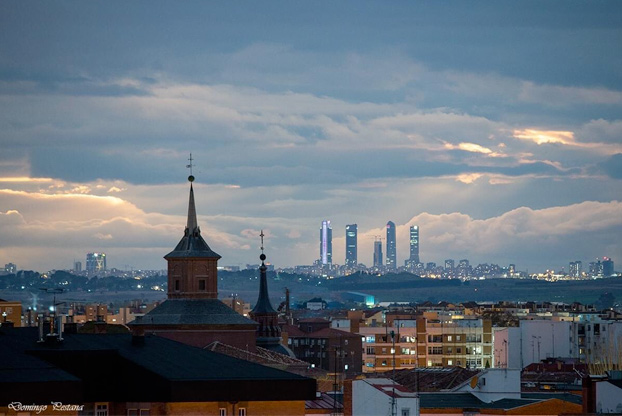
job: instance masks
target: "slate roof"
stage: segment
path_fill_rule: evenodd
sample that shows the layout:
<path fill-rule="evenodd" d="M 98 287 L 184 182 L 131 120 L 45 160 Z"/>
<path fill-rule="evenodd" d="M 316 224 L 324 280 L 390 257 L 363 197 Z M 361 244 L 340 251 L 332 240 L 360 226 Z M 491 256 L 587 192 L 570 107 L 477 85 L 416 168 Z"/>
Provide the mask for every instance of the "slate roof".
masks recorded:
<path fill-rule="evenodd" d="M 168 299 L 152 310 L 143 316 L 138 318 L 130 323 L 129 326 L 138 325 L 213 325 L 248 325 L 254 327 L 258 325 L 255 321 L 246 318 L 227 306 L 217 299 Z"/>
<path fill-rule="evenodd" d="M 267 268 L 262 260 L 260 268 L 260 288 L 257 302 L 251 313 L 257 315 L 262 314 L 277 315 L 277 313 L 274 309 L 270 301 L 268 292 L 267 277 L 266 272 Z"/>
<path fill-rule="evenodd" d="M 185 229 L 184 235 L 173 251 L 164 256 L 165 259 L 174 258 L 210 258 L 219 259 L 222 257 L 212 250 L 201 236 L 197 222 L 193 188 L 191 183 L 190 192 L 187 225 Z"/>
<path fill-rule="evenodd" d="M 273 368 L 194 347 L 161 337 L 146 336 L 136 343 L 131 334 L 65 334 L 63 342 L 37 343 L 37 328 L 16 328 L 5 332 L 0 348 L 3 353 L 0 359 L 0 387 L 7 387 L 20 379 L 13 369 L 30 367 L 49 370 L 27 380 L 32 383 L 51 375 L 54 382 L 65 380 L 80 384 L 84 392 L 84 401 L 144 401 L 148 402 L 191 401 L 271 400 L 304 400 L 315 398 L 315 380 Z M 16 399 L 6 397 L 0 388 L 0 401 Z M 39 394 L 26 386 L 21 389 L 33 395 Z"/>
<path fill-rule="evenodd" d="M 200 229 L 197 227 L 194 232 L 190 232 L 187 228 L 184 235 L 173 251 L 164 256 L 165 259 L 176 258 L 212 258 L 219 259 L 222 257 L 215 252 L 214 252 L 205 241 L 200 234 Z"/>

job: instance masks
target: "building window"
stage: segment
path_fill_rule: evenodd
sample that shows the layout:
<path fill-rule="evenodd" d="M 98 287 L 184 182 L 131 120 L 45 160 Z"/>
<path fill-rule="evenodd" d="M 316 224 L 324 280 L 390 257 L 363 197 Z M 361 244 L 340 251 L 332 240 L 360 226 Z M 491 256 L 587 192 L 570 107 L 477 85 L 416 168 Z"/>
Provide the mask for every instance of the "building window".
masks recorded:
<path fill-rule="evenodd" d="M 450 342 L 452 341 L 452 335 L 448 335 L 447 337 L 447 341 Z"/>
<path fill-rule="evenodd" d="M 401 411 L 401 416 L 410 416 L 410 409 L 408 408 L 402 408 Z"/>
<path fill-rule="evenodd" d="M 456 341 L 460 341 L 461 340 L 461 336 L 460 335 L 456 335 Z"/>
<path fill-rule="evenodd" d="M 95 406 L 95 416 L 108 416 L 108 404 L 106 403 L 96 403 Z"/>
<path fill-rule="evenodd" d="M 179 280 L 175 280 L 175 291 L 180 291 L 180 282 Z"/>
<path fill-rule="evenodd" d="M 443 348 L 439 346 L 440 347 L 436 347 L 428 347 L 428 354 L 433 355 L 442 355 L 443 353 Z"/>
<path fill-rule="evenodd" d="M 456 352 L 457 354 L 461 354 L 462 352 L 461 347 L 456 347 Z"/>
<path fill-rule="evenodd" d="M 448 360 L 447 363 L 447 365 L 452 366 L 453 364 L 453 360 Z"/>
<path fill-rule="evenodd" d="M 227 416 L 227 409 L 225 408 L 219 408 L 219 416 Z"/>
<path fill-rule="evenodd" d="M 238 416 L 247 416 L 246 408 L 239 408 L 238 411 Z"/>
<path fill-rule="evenodd" d="M 199 280 L 199 290 L 201 291 L 205 291 L 206 289 L 206 281 L 204 279 L 200 279 L 202 280 Z"/>
<path fill-rule="evenodd" d="M 128 409 L 127 411 L 127 415 L 130 416 L 149 416 L 150 414 L 150 410 L 148 409 Z"/>

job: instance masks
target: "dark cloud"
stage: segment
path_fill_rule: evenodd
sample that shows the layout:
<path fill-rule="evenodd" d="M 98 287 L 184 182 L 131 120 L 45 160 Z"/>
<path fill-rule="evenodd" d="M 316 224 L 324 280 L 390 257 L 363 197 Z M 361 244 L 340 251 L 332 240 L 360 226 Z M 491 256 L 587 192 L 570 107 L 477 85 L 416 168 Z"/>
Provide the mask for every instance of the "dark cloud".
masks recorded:
<path fill-rule="evenodd" d="M 610 157 L 605 161 L 600 164 L 601 169 L 610 177 L 616 179 L 622 179 L 622 154 L 618 153 Z"/>

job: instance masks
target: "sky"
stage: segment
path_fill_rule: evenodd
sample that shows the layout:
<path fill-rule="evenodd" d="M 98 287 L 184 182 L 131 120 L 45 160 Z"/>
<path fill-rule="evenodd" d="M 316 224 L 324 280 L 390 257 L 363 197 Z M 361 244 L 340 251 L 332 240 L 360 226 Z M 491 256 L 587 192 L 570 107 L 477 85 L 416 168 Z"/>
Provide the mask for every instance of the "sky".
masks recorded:
<path fill-rule="evenodd" d="M 398 265 L 408 258 L 408 228 L 420 226 L 420 255 L 422 262 L 469 259 L 472 264 L 494 263 L 532 272 L 568 267 L 570 261 L 590 262 L 604 255 L 622 263 L 622 1 L 315 1 L 216 2 L 208 1 L 6 1 L 0 2 L 0 267 L 9 261 L 26 270 L 69 269 L 89 252 L 106 252 L 109 268 L 165 269 L 165 256 L 183 236 L 188 200 L 188 159 L 191 152 L 199 226 L 210 247 L 222 256 L 219 265 L 257 264 L 262 228 L 268 260 L 277 267 L 310 264 L 319 257 L 319 229 L 324 218 L 332 221 L 334 262 L 343 265 L 345 224 L 358 224 L 359 262 L 371 265 L 374 237 L 386 235 L 387 220 L 396 223 Z"/>

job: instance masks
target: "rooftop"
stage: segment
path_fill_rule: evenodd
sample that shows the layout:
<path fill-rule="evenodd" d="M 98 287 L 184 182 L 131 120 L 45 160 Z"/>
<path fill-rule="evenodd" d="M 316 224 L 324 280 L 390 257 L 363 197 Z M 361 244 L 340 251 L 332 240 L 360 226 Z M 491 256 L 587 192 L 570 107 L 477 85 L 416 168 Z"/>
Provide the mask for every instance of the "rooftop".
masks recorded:
<path fill-rule="evenodd" d="M 162 337 L 150 336 L 140 337 L 138 341 L 129 334 L 65 334 L 63 342 L 37 343 L 38 333 L 37 328 L 3 329 L 0 333 L 0 404 L 20 399 L 25 402 L 34 398 L 40 401 L 37 391 L 30 388 L 20 388 L 21 396 L 10 396 L 5 392 L 18 381 L 28 383 L 32 386 L 52 386 L 57 382 L 73 383 L 73 391 L 82 392 L 84 401 L 220 401 L 243 400 L 303 400 L 315 397 L 315 380 L 270 367 L 176 342 Z"/>
<path fill-rule="evenodd" d="M 227 306 L 217 299 L 168 299 L 142 317 L 138 317 L 135 321 L 131 322 L 130 325 L 226 325 L 248 325 L 254 327 L 258 325 L 255 321 L 246 318 Z"/>

